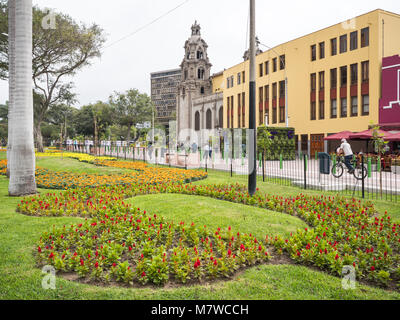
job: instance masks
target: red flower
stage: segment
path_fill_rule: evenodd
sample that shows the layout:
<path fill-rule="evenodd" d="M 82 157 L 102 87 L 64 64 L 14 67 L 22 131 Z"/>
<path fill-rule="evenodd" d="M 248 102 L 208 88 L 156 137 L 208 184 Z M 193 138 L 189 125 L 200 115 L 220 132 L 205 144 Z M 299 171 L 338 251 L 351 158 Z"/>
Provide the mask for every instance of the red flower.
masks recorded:
<path fill-rule="evenodd" d="M 99 263 L 97 261 L 95 264 L 95 268 L 98 268 L 99 267 Z"/>
<path fill-rule="evenodd" d="M 50 255 L 49 254 L 49 259 L 53 258 L 54 257 L 54 253 L 52 251 Z"/>
<path fill-rule="evenodd" d="M 375 267 L 373 266 L 371 266 L 371 271 L 375 271 Z"/>
<path fill-rule="evenodd" d="M 146 272 L 145 274 L 144 270 L 141 276 L 144 277 L 146 276 Z"/>
<path fill-rule="evenodd" d="M 41 253 L 42 251 L 41 247 L 39 246 L 38 248 L 38 252 Z"/>

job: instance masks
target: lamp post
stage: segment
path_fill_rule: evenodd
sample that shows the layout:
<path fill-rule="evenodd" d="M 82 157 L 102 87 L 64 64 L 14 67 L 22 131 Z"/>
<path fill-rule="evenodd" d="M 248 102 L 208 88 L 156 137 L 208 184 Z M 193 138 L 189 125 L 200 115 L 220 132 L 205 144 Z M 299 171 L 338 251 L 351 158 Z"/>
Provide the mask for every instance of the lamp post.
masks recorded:
<path fill-rule="evenodd" d="M 249 123 L 250 139 L 248 167 L 249 171 L 248 184 L 248 191 L 251 196 L 255 195 L 256 189 L 257 180 L 256 159 L 256 112 L 255 108 L 256 88 L 256 68 L 255 64 L 256 54 L 255 49 L 256 45 L 255 18 L 255 0 L 250 0 L 250 47 L 249 51 L 250 59 L 249 91 Z"/>

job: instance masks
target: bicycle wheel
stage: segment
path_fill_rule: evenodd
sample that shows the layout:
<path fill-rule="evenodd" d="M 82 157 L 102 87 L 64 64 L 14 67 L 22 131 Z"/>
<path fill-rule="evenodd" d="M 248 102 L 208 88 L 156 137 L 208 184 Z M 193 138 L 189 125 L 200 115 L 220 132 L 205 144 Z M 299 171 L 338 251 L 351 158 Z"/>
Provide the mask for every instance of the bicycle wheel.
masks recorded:
<path fill-rule="evenodd" d="M 368 173 L 366 166 L 364 164 L 364 177 L 362 173 L 363 172 L 361 164 L 358 164 L 355 169 L 354 173 L 353 173 L 355 178 L 358 180 L 362 180 L 363 178 L 365 179 L 367 177 Z"/>
<path fill-rule="evenodd" d="M 334 165 L 332 169 L 332 174 L 335 178 L 339 178 L 343 175 L 344 171 L 343 165 L 340 163 L 338 163 Z"/>

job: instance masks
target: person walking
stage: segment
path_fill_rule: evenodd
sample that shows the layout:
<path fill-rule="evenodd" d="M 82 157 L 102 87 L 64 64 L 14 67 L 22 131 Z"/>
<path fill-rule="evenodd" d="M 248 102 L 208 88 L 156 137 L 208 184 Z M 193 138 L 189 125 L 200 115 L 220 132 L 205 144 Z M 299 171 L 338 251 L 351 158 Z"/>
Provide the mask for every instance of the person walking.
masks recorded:
<path fill-rule="evenodd" d="M 352 149 L 350 145 L 345 138 L 341 140 L 342 143 L 340 147 L 340 148 L 344 154 L 345 158 L 345 164 L 349 171 L 347 171 L 351 174 L 353 174 L 355 170 L 354 169 L 351 163 L 351 161 L 353 158 L 353 153 Z"/>

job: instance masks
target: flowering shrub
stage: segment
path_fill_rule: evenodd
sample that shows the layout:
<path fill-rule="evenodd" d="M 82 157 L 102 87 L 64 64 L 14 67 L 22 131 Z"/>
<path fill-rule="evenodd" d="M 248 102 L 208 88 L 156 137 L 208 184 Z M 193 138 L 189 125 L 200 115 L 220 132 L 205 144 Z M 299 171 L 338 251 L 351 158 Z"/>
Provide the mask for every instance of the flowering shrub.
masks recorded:
<path fill-rule="evenodd" d="M 259 241 L 253 236 L 239 234 L 235 237 L 226 237 L 231 230 L 223 230 L 219 229 L 214 233 L 208 231 L 206 227 L 196 228 L 193 223 L 189 228 L 185 226 L 183 222 L 175 224 L 155 215 L 151 215 L 140 209 L 125 207 L 116 211 L 114 207 L 103 210 L 94 218 L 77 225 L 65 226 L 43 234 L 38 244 L 36 257 L 39 263 L 53 265 L 57 270 L 67 272 L 73 271 L 83 278 L 89 278 L 93 280 L 112 281 L 127 283 L 138 282 L 142 284 L 151 283 L 158 285 L 165 284 L 168 280 L 185 283 L 191 280 L 214 279 L 220 277 L 228 277 L 241 267 L 254 265 L 266 261 L 270 258 L 263 243 Z"/>

